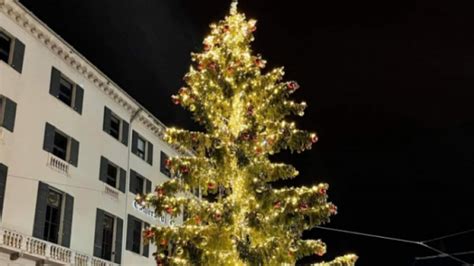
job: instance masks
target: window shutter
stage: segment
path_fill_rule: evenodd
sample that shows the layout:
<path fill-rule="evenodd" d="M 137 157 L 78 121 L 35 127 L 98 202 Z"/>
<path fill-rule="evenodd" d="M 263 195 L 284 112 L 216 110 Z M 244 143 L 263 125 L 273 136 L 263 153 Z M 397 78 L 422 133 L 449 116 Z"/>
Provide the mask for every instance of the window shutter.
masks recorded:
<path fill-rule="evenodd" d="M 120 168 L 120 172 L 119 189 L 120 191 L 125 193 L 126 174 L 126 171 L 124 169 Z"/>
<path fill-rule="evenodd" d="M 76 85 L 75 90 L 75 97 L 74 110 L 76 110 L 79 114 L 83 114 L 82 113 L 83 102 L 84 92 L 83 88 L 78 85 Z"/>
<path fill-rule="evenodd" d="M 114 258 L 114 262 L 120 264 L 121 262 L 122 251 L 122 247 L 123 227 L 123 220 L 117 217 L 116 218 L 116 225 L 115 244 L 115 248 L 114 252 L 115 252 Z"/>
<path fill-rule="evenodd" d="M 108 160 L 105 157 L 101 156 L 100 163 L 99 181 L 100 179 L 102 182 L 106 182 L 106 173 L 108 164 Z"/>
<path fill-rule="evenodd" d="M 46 214 L 47 200 L 48 195 L 49 191 L 49 187 L 46 183 L 40 182 L 39 181 L 38 186 L 37 200 L 36 204 L 34 224 L 33 231 L 33 237 L 44 239 L 44 230 Z"/>
<path fill-rule="evenodd" d="M 110 133 L 110 126 L 111 114 L 111 110 L 109 108 L 105 107 L 104 108 L 104 114 L 103 129 L 105 132 Z"/>
<path fill-rule="evenodd" d="M 76 168 L 78 165 L 79 147 L 79 142 L 76 140 L 72 138 L 70 138 L 71 143 L 70 148 L 70 158 L 69 163 L 75 166 Z"/>
<path fill-rule="evenodd" d="M 25 45 L 18 39 L 15 39 L 14 44 L 13 56 L 12 63 L 12 67 L 17 71 L 20 73 L 22 73 L 23 60 L 24 60 Z"/>
<path fill-rule="evenodd" d="M 130 192 L 135 193 L 136 182 L 136 178 L 134 178 L 138 175 L 137 174 L 134 170 L 130 170 L 130 186 L 129 190 Z"/>
<path fill-rule="evenodd" d="M 5 165 L 0 163 L 0 218 L 2 217 L 3 211 L 4 198 L 6 185 L 7 175 L 8 169 Z"/>
<path fill-rule="evenodd" d="M 150 243 L 146 244 L 144 244 L 143 249 L 143 256 L 148 257 L 149 255 L 149 251 Z M 151 224 L 146 223 L 145 222 L 144 229 L 145 229 L 151 226 L 149 225 Z M 143 240 L 143 235 L 142 237 L 142 242 Z"/>
<path fill-rule="evenodd" d="M 12 132 L 13 132 L 14 128 L 16 112 L 16 103 L 11 100 L 10 99 L 5 97 L 5 111 L 2 126 L 3 124 L 3 127 Z"/>
<path fill-rule="evenodd" d="M 94 248 L 93 255 L 100 258 L 102 255 L 103 229 L 104 215 L 104 211 L 100 209 L 97 209 L 96 216 L 95 236 L 94 239 Z"/>
<path fill-rule="evenodd" d="M 55 133 L 55 127 L 48 123 L 46 123 L 45 126 L 45 133 L 44 138 L 43 149 L 48 152 L 52 152 L 53 148 L 54 137 Z"/>
<path fill-rule="evenodd" d="M 129 132 L 128 134 L 129 128 L 129 124 L 124 120 L 122 120 L 122 132 L 121 141 L 126 147 L 128 144 L 128 140 Z"/>
<path fill-rule="evenodd" d="M 147 161 L 151 166 L 153 162 L 153 144 L 151 142 L 147 142 L 148 149 L 147 150 Z"/>
<path fill-rule="evenodd" d="M 67 194 L 66 195 L 64 213 L 63 222 L 62 241 L 61 245 L 69 248 L 70 246 L 71 235 L 72 229 L 73 211 L 74 207 L 74 199 L 71 195 Z"/>
<path fill-rule="evenodd" d="M 127 234 L 126 245 L 126 249 L 131 251 L 132 249 L 133 229 L 134 217 L 130 215 L 128 215 L 127 222 Z"/>
<path fill-rule="evenodd" d="M 54 96 L 57 97 L 58 97 L 59 93 L 60 81 L 61 74 L 60 71 L 53 67 L 52 67 L 50 84 L 50 88 L 49 93 Z"/>
<path fill-rule="evenodd" d="M 150 193 L 151 191 L 152 184 L 150 180 L 146 179 L 145 178 L 146 182 L 145 193 Z"/>
<path fill-rule="evenodd" d="M 137 154 L 137 149 L 138 135 L 134 130 L 132 133 L 132 153 Z"/>

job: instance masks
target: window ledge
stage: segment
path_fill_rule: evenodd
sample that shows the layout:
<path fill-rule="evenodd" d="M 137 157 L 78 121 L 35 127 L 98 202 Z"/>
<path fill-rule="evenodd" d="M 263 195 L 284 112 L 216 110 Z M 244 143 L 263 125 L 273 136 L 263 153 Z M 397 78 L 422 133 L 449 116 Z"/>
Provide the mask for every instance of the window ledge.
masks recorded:
<path fill-rule="evenodd" d="M 115 188 L 114 188 L 109 185 L 104 183 L 104 189 L 103 194 L 105 194 L 116 200 L 118 200 L 120 192 Z"/>

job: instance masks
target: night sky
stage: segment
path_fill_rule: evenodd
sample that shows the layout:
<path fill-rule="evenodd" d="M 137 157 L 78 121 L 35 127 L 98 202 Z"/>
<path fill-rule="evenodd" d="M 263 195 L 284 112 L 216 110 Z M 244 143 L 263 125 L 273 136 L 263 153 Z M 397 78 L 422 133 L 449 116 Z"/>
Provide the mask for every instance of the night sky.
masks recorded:
<path fill-rule="evenodd" d="M 241 0 L 238 7 L 249 16 L 258 20 L 254 49 L 268 60 L 267 68 L 285 66 L 287 80 L 297 80 L 302 87 L 293 97 L 309 104 L 305 118 L 295 118 L 300 128 L 317 131 L 321 140 L 312 149 L 302 154 L 285 153 L 274 159 L 293 163 L 302 173 L 291 185 L 310 184 L 323 180 L 330 184 L 329 198 L 339 207 L 339 213 L 325 226 L 414 240 L 423 240 L 474 228 L 474 92 L 474 18 L 471 7 L 461 1 L 359 1 L 260 1 Z M 21 0 L 22 3 L 150 111 L 166 125 L 198 130 L 187 112 L 171 103 L 170 96 L 183 85 L 182 78 L 190 65 L 190 51 L 200 51 L 209 23 L 222 19 L 228 10 L 230 1 L 192 0 L 103 0 L 97 1 Z M 435 265 L 439 266 L 462 265 L 445 258 L 432 260 L 414 261 L 416 257 L 436 254 L 419 246 L 313 229 L 307 236 L 320 237 L 329 245 L 326 259 L 349 252 L 356 252 L 360 257 L 358 265 Z M 448 252 L 473 251 L 474 247 L 474 234 L 432 242 L 433 246 Z M 474 254 L 461 259 L 474 263 Z M 301 263 L 315 261 L 316 257 L 309 257 Z"/>

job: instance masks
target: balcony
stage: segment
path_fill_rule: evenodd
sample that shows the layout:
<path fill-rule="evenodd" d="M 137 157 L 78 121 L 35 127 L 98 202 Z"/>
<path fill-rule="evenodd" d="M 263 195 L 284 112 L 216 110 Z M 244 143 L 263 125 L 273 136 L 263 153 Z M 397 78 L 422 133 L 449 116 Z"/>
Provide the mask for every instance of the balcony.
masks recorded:
<path fill-rule="evenodd" d="M 91 256 L 79 253 L 65 247 L 61 246 L 14 231 L 6 228 L 0 227 L 0 252 L 10 253 L 10 258 L 13 260 L 21 257 L 29 260 L 36 261 L 38 265 L 64 265 L 87 266 L 119 266 L 117 264 Z"/>
<path fill-rule="evenodd" d="M 48 158 L 47 165 L 52 169 L 67 176 L 69 176 L 69 163 L 61 159 L 50 153 L 48 153 Z"/>

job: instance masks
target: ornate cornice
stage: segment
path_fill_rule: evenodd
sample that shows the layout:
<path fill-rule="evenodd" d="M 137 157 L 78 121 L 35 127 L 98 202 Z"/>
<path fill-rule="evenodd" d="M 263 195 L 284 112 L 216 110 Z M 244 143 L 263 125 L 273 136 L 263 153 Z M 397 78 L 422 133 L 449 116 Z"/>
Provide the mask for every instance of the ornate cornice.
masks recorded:
<path fill-rule="evenodd" d="M 0 12 L 3 13 L 37 40 L 43 44 L 54 54 L 85 78 L 91 82 L 100 90 L 125 109 L 130 115 L 140 109 L 142 110 L 136 119 L 141 123 L 158 137 L 163 140 L 163 132 L 167 127 L 155 117 L 109 78 L 51 29 L 20 3 L 16 0 L 0 0 Z"/>

